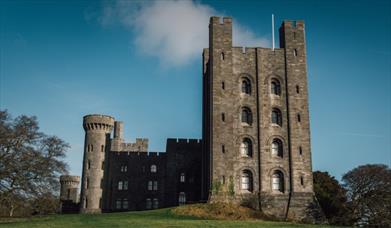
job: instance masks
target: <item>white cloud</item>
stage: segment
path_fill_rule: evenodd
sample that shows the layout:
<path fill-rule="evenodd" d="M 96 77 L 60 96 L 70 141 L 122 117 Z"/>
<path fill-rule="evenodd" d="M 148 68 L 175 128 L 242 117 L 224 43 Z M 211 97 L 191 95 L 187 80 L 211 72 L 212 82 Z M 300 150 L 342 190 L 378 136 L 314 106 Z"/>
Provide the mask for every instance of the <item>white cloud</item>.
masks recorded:
<path fill-rule="evenodd" d="M 117 0 L 117 1 L 105 4 L 100 19 L 101 24 L 105 26 L 119 22 L 134 32 L 134 44 L 141 53 L 151 56 L 158 57 L 161 63 L 167 66 L 182 66 L 201 56 L 201 52 L 203 48 L 208 47 L 208 26 L 210 16 L 217 15 L 222 15 L 210 6 L 196 2 L 190 1 L 167 0 L 163 1 L 125 1 Z M 235 46 L 270 46 L 268 40 L 264 38 L 256 36 L 251 30 L 247 29 L 234 20 L 233 31 L 233 41 Z"/>

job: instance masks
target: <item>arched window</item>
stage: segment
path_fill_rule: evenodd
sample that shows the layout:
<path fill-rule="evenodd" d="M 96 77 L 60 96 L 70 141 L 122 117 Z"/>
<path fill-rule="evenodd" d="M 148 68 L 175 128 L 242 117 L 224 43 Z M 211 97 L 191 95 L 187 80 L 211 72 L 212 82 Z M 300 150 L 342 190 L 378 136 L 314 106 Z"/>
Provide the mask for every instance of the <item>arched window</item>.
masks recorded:
<path fill-rule="evenodd" d="M 253 179 L 252 174 L 249 170 L 245 170 L 242 172 L 241 181 L 241 189 L 243 190 L 250 191 L 250 193 L 253 189 Z"/>
<path fill-rule="evenodd" d="M 247 78 L 243 78 L 242 81 L 242 89 L 241 87 L 242 93 L 250 95 L 251 93 L 251 83 L 249 79 Z"/>
<path fill-rule="evenodd" d="M 179 205 L 182 205 L 186 203 L 186 196 L 184 192 L 180 192 L 179 195 L 179 200 L 178 198 Z"/>
<path fill-rule="evenodd" d="M 185 173 L 182 172 L 180 175 L 180 181 L 181 183 L 185 183 Z"/>
<path fill-rule="evenodd" d="M 252 141 L 248 138 L 244 138 L 241 143 L 240 148 L 240 153 L 242 156 L 246 156 L 251 157 L 252 155 L 253 147 L 252 149 L 253 145 L 252 147 Z"/>
<path fill-rule="evenodd" d="M 284 192 L 284 177 L 282 172 L 278 170 L 277 170 L 273 172 L 272 177 L 272 189 L 273 191 Z"/>
<path fill-rule="evenodd" d="M 151 173 L 156 173 L 157 171 L 157 166 L 155 165 L 151 165 L 150 170 Z"/>
<path fill-rule="evenodd" d="M 272 146 L 271 150 L 272 148 L 271 152 L 272 150 L 272 155 L 276 156 L 283 157 L 283 144 L 281 140 L 279 139 L 273 139 L 272 144 Z"/>
<path fill-rule="evenodd" d="M 281 87 L 280 82 L 276 79 L 272 79 L 271 84 L 271 93 L 275 95 L 281 95 Z"/>
<path fill-rule="evenodd" d="M 272 117 L 271 115 L 272 121 L 272 123 L 276 124 L 280 126 L 282 126 L 282 118 L 281 111 L 278 109 L 277 108 L 273 108 L 272 113 Z"/>
<path fill-rule="evenodd" d="M 252 124 L 252 114 L 250 109 L 246 107 L 244 107 L 243 109 L 242 107 L 241 119 L 242 123 L 244 123 L 250 125 Z"/>

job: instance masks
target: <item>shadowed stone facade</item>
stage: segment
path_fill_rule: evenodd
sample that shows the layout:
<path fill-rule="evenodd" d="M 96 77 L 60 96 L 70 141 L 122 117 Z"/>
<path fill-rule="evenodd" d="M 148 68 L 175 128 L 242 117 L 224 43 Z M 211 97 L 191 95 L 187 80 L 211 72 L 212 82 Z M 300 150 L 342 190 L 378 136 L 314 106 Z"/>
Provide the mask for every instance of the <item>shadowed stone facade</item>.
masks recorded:
<path fill-rule="evenodd" d="M 304 21 L 284 21 L 279 29 L 280 47 L 275 49 L 258 47 L 232 47 L 232 18 L 211 17 L 209 27 L 209 48 L 203 49 L 203 140 L 189 139 L 167 139 L 166 153 L 158 152 L 148 152 L 148 139 L 136 139 L 136 143 L 125 143 L 123 136 L 123 123 L 109 116 L 99 115 L 89 115 L 84 117 L 85 140 L 80 205 L 80 213 L 97 213 L 109 211 L 141 210 L 174 206 L 184 203 L 195 202 L 232 202 L 262 210 L 267 214 L 282 218 L 302 220 L 310 217 L 309 208 L 316 206 L 313 190 L 310 138 Z"/>

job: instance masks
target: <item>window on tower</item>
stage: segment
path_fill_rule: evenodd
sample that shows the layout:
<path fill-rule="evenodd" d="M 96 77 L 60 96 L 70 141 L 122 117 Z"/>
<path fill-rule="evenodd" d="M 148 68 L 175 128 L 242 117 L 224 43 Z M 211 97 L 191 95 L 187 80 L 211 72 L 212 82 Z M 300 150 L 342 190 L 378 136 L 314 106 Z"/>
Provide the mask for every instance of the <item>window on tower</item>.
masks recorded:
<path fill-rule="evenodd" d="M 240 153 L 242 156 L 251 157 L 252 157 L 252 153 L 253 149 L 252 141 L 248 138 L 244 138 L 241 143 L 240 148 Z"/>
<path fill-rule="evenodd" d="M 281 87 L 280 82 L 276 79 L 272 79 L 271 84 L 271 93 L 275 95 L 279 95 L 277 96 L 281 95 Z"/>
<path fill-rule="evenodd" d="M 243 190 L 252 192 L 253 188 L 253 179 L 251 171 L 247 170 L 245 170 L 242 172 L 241 179 L 241 189 Z"/>
<path fill-rule="evenodd" d="M 251 83 L 249 79 L 247 78 L 243 78 L 242 81 L 242 89 L 241 87 L 242 93 L 250 95 L 251 93 Z"/>
<path fill-rule="evenodd" d="M 246 107 L 243 107 L 242 109 L 241 118 L 241 122 L 245 124 L 250 125 L 252 124 L 252 113 L 250 109 Z"/>
<path fill-rule="evenodd" d="M 282 116 L 281 111 L 277 108 L 273 108 L 271 116 L 272 122 L 274 124 L 278 124 L 276 125 L 282 126 Z"/>
<path fill-rule="evenodd" d="M 273 139 L 271 151 L 272 151 L 272 155 L 280 157 L 283 157 L 283 144 L 281 140 L 276 138 L 277 139 Z"/>
<path fill-rule="evenodd" d="M 282 172 L 278 170 L 277 170 L 273 172 L 272 177 L 272 190 L 276 192 L 284 192 L 284 177 Z"/>

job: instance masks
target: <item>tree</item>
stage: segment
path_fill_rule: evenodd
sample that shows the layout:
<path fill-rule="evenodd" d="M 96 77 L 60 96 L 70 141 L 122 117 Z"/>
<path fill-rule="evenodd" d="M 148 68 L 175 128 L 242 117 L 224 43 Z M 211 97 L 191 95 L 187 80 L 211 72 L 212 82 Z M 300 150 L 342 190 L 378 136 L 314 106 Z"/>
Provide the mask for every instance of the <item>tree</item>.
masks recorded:
<path fill-rule="evenodd" d="M 15 211 L 21 204 L 24 208 L 26 202 L 34 202 L 35 199 L 39 199 L 53 192 L 58 192 L 59 186 L 59 176 L 67 172 L 67 164 L 62 160 L 69 145 L 56 136 L 48 136 L 39 131 L 38 123 L 36 117 L 30 117 L 22 115 L 14 119 L 10 117 L 7 111 L 0 111 L 0 201 L 3 207 L 7 209 L 9 216 L 13 216 Z"/>
<path fill-rule="evenodd" d="M 388 166 L 381 164 L 370 164 L 366 165 L 360 166 L 345 174 L 342 179 L 343 185 L 347 190 L 349 200 L 353 215 L 358 225 L 389 227 L 391 226 L 391 171 Z"/>
<path fill-rule="evenodd" d="M 314 183 L 314 191 L 317 199 L 327 219 L 330 224 L 343 225 L 350 225 L 351 223 L 348 209 L 347 204 L 346 190 L 342 187 L 336 179 L 327 172 L 316 171 L 313 173 Z"/>

